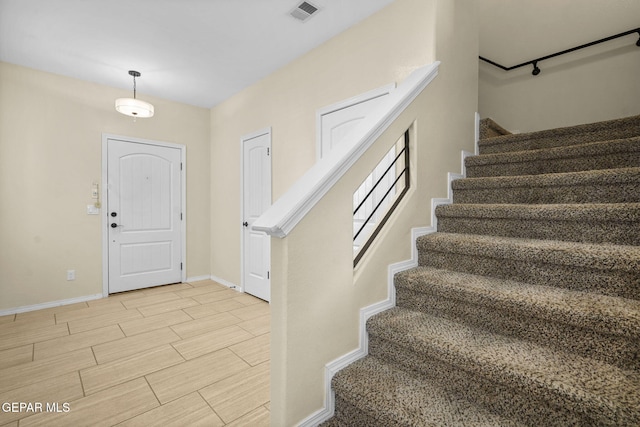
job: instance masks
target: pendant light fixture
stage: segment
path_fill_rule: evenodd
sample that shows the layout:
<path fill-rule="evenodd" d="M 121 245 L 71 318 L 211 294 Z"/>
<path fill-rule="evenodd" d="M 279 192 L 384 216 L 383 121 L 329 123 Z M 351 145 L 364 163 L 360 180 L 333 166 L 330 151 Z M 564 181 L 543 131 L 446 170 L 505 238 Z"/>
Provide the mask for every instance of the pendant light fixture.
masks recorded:
<path fill-rule="evenodd" d="M 133 98 L 120 98 L 115 100 L 115 109 L 119 112 L 126 115 L 134 117 L 149 118 L 154 115 L 154 107 L 152 104 L 136 99 L 136 77 L 140 77 L 141 73 L 137 71 L 131 70 L 127 73 L 133 77 Z"/>

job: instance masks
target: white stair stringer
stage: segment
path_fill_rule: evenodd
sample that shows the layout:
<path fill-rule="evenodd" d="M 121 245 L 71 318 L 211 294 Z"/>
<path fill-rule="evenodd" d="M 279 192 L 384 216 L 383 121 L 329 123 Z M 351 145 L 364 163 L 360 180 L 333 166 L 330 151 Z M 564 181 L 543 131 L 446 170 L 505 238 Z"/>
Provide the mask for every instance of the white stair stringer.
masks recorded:
<path fill-rule="evenodd" d="M 331 387 L 331 381 L 336 373 L 350 364 L 368 355 L 368 335 L 366 329 L 367 320 L 372 316 L 396 306 L 396 295 L 394 283 L 394 276 L 398 273 L 418 266 L 418 254 L 416 241 L 419 237 L 437 232 L 437 218 L 435 214 L 436 207 L 453 203 L 452 181 L 466 177 L 465 158 L 475 154 L 462 150 L 461 155 L 461 173 L 448 172 L 447 177 L 447 198 L 432 198 L 430 209 L 431 226 L 411 228 L 411 259 L 389 265 L 387 278 L 388 286 L 387 299 L 381 301 L 361 309 L 359 315 L 359 347 L 348 353 L 330 362 L 325 366 L 324 377 L 325 394 L 323 407 L 298 423 L 297 427 L 314 427 L 334 416 L 335 408 L 335 394 Z M 474 150 L 478 152 L 477 137 Z"/>

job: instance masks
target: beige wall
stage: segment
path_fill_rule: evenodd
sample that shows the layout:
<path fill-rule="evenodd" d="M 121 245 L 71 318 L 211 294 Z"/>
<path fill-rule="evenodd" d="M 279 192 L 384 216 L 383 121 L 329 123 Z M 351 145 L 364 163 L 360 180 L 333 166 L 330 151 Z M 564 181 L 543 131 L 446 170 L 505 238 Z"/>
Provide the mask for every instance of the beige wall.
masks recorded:
<path fill-rule="evenodd" d="M 113 106 L 115 98 L 131 95 L 125 91 L 0 62 L 0 310 L 98 294 L 102 292 L 101 216 L 86 215 L 86 205 L 91 204 L 91 183 L 101 181 L 101 133 L 107 133 L 187 145 L 187 276 L 209 275 L 209 110 L 140 95 L 156 106 L 155 118 L 133 120 L 116 112 Z M 76 281 L 66 281 L 66 272 L 69 268 L 76 271 Z"/>
<path fill-rule="evenodd" d="M 417 0 L 398 0 L 389 6 L 214 108 L 211 112 L 211 195 L 212 229 L 211 256 L 212 274 L 227 281 L 240 285 L 240 157 L 240 137 L 271 125 L 273 134 L 273 198 L 274 202 L 290 185 L 314 164 L 316 153 L 315 129 L 316 111 L 320 108 L 384 85 L 401 80 L 418 67 L 432 60 L 433 52 L 428 35 L 432 29 L 424 20 L 432 2 Z"/>
<path fill-rule="evenodd" d="M 293 426 L 322 407 L 325 395 L 324 368 L 326 364 L 358 347 L 360 309 L 387 298 L 387 268 L 392 263 L 408 260 L 411 256 L 410 228 L 430 225 L 429 205 L 431 197 L 447 197 L 447 172 L 460 172 L 460 150 L 473 150 L 474 134 L 474 114 L 477 109 L 477 27 L 474 0 L 397 2 L 394 7 L 405 7 L 420 15 L 424 31 L 417 37 L 431 49 L 424 53 L 442 62 L 440 73 L 432 83 L 297 225 L 289 235 L 282 239 L 272 238 L 272 259 L 271 424 L 281 426 Z M 352 194 L 397 138 L 411 126 L 412 187 L 391 220 L 355 270 L 352 265 Z"/>
<path fill-rule="evenodd" d="M 490 117 L 509 130 L 523 132 L 597 121 L 640 114 L 640 80 L 637 75 L 640 68 L 640 48 L 635 45 L 638 33 L 539 63 L 542 72 L 537 76 L 531 76 L 531 66 L 506 72 L 485 63 L 480 63 L 479 110 L 482 117 Z M 640 1 L 593 0 L 588 2 L 581 0 L 543 0 L 525 3 L 500 0 L 487 0 L 479 3 L 481 29 L 480 50 L 481 54 L 506 66 L 511 66 L 565 49 L 638 27 L 640 12 Z"/>

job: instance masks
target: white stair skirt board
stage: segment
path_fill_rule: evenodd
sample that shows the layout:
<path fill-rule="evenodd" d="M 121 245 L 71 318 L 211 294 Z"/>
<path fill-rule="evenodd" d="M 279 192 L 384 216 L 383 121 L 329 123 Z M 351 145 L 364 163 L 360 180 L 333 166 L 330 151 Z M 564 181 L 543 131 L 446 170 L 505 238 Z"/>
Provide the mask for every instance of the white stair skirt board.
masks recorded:
<path fill-rule="evenodd" d="M 350 364 L 368 355 L 368 335 L 366 329 L 366 322 L 372 316 L 396 306 L 396 296 L 395 287 L 393 282 L 395 274 L 418 266 L 418 253 L 416 245 L 417 238 L 424 235 L 433 233 L 437 231 L 437 218 L 435 214 L 436 207 L 440 205 L 451 204 L 453 195 L 451 185 L 454 180 L 464 178 L 466 174 L 464 163 L 465 158 L 474 154 L 467 151 L 461 151 L 461 174 L 447 173 L 448 181 L 447 198 L 431 198 L 431 226 L 411 229 L 411 259 L 388 265 L 388 295 L 387 299 L 360 309 L 359 340 L 359 347 L 352 351 L 328 363 L 325 367 L 325 390 L 324 407 L 301 421 L 297 427 L 313 427 L 333 417 L 335 409 L 335 396 L 331 386 L 331 380 L 336 373 Z"/>
<path fill-rule="evenodd" d="M 32 305 L 0 310 L 0 316 L 10 315 L 12 314 L 21 313 L 43 309 L 50 308 L 67 305 L 99 299 L 103 298 L 103 293 L 98 294 L 83 296 L 62 300 L 48 302 Z"/>

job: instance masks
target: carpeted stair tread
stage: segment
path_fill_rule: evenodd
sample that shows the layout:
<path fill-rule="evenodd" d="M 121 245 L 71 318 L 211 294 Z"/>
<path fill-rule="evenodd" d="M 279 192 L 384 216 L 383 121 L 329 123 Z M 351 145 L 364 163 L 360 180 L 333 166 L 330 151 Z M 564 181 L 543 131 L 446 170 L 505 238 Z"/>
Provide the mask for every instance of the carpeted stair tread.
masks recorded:
<path fill-rule="evenodd" d="M 458 301 L 466 301 L 490 310 L 521 311 L 523 315 L 540 318 L 550 322 L 560 322 L 604 333 L 632 338 L 640 336 L 640 301 L 585 292 L 576 291 L 550 286 L 536 285 L 510 280 L 499 279 L 430 267 L 417 267 L 398 273 L 395 277 L 396 288 L 406 288 L 414 291 L 440 295 Z"/>
<path fill-rule="evenodd" d="M 589 357 L 626 369 L 640 371 L 640 301 L 560 288 L 543 284 L 536 285 L 513 280 L 500 279 L 428 267 L 418 267 L 398 274 L 394 278 L 397 306 L 427 313 L 489 331 Z"/>
<path fill-rule="evenodd" d="M 484 426 L 488 427 L 503 426 L 515 426 L 519 424 L 490 413 L 475 406 L 462 397 L 454 395 L 426 381 L 421 380 L 402 370 L 373 357 L 365 357 L 348 366 L 335 375 L 332 382 L 333 387 L 337 394 L 362 414 L 362 419 L 342 419 L 340 413 L 336 413 L 339 422 L 336 426 L 416 426 Z"/>
<path fill-rule="evenodd" d="M 485 154 L 465 158 L 467 178 L 478 177 L 525 175 L 570 172 L 640 166 L 640 137 L 632 137 L 623 139 L 593 142 L 577 145 L 522 151 L 513 151 L 505 153 Z"/>
<path fill-rule="evenodd" d="M 405 351 L 421 355 L 422 366 L 413 366 L 409 369 L 428 372 L 431 358 L 444 362 L 471 375 L 508 386 L 518 393 L 529 394 L 585 414 L 603 425 L 637 425 L 640 421 L 640 374 L 594 360 L 551 349 L 524 341 L 488 332 L 428 314 L 397 307 L 372 317 L 366 324 L 370 335 L 386 340 L 391 340 Z"/>
<path fill-rule="evenodd" d="M 511 203 L 519 204 L 594 203 L 633 203 L 640 202 L 640 167 L 624 168 L 590 171 L 498 177 L 465 178 L 452 181 L 453 197 L 454 203 L 470 203 L 493 204 Z"/>
<path fill-rule="evenodd" d="M 550 264 L 562 264 L 580 268 L 587 268 L 597 270 L 616 270 L 632 272 L 638 272 L 640 268 L 640 247 L 622 245 L 602 244 L 592 244 L 576 242 L 567 242 L 551 240 L 539 240 L 451 233 L 433 233 L 417 238 L 417 245 L 419 250 L 427 250 L 441 252 L 453 252 L 462 254 L 498 258 L 506 260 L 525 260 L 542 262 Z"/>
<path fill-rule="evenodd" d="M 627 298 L 640 299 L 640 247 L 634 246 L 524 239 L 516 238 L 439 232 L 419 237 L 417 243 L 419 265 L 452 270 L 498 278 L 522 281 L 534 284 L 545 284 L 565 288 Z"/>
<path fill-rule="evenodd" d="M 511 134 L 511 132 L 505 129 L 497 123 L 491 118 L 485 118 L 480 120 L 479 129 L 479 135 L 480 139 L 484 139 L 498 136 L 507 135 Z"/>
<path fill-rule="evenodd" d="M 497 236 L 540 239 L 550 239 L 596 243 L 608 243 L 630 245 L 640 245 L 640 203 L 562 204 L 471 204 L 456 203 L 447 205 L 441 205 L 436 208 L 436 215 L 438 219 L 438 231 L 444 232 L 493 235 Z"/>
<path fill-rule="evenodd" d="M 479 140 L 479 149 L 481 154 L 486 154 L 510 151 L 518 151 L 553 147 L 567 145 L 572 145 L 598 141 L 627 138 L 640 135 L 640 116 L 632 116 L 624 118 L 560 128 L 526 133 L 502 135 Z"/>

